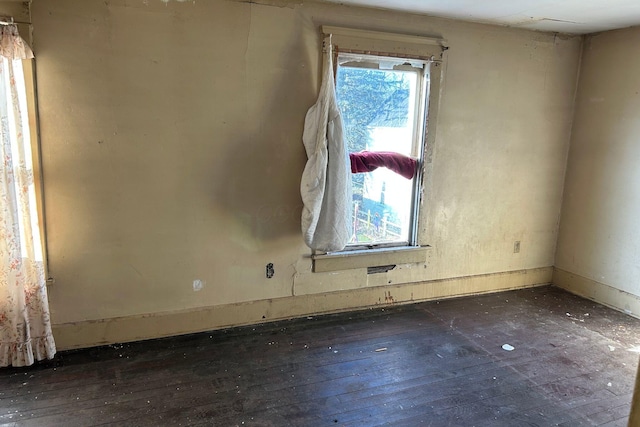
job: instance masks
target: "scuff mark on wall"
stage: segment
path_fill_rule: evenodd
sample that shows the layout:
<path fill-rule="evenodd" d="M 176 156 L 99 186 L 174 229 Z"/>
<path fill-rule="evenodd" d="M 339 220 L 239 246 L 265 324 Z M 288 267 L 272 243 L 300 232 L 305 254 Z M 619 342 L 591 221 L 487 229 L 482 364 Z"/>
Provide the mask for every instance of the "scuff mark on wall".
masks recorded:
<path fill-rule="evenodd" d="M 133 264 L 129 264 L 129 265 L 140 277 L 144 278 L 144 276 Z"/>
<path fill-rule="evenodd" d="M 385 303 L 395 303 L 394 297 L 392 296 L 390 291 L 385 291 Z"/>
<path fill-rule="evenodd" d="M 199 279 L 197 279 L 193 281 L 193 291 L 196 292 L 197 292 L 203 289 L 205 283 L 207 283 Z"/>
<path fill-rule="evenodd" d="M 293 8 L 298 5 L 302 5 L 304 0 L 244 0 L 234 0 L 240 3 L 258 4 L 265 6 L 270 6 L 282 8 L 288 7 Z"/>

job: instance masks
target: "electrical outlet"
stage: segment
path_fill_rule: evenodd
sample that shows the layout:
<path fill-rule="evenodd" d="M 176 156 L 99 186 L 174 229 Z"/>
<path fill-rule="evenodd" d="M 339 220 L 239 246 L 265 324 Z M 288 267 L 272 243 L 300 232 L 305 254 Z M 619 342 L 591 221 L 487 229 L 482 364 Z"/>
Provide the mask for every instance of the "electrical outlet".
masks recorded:
<path fill-rule="evenodd" d="M 513 252 L 514 253 L 519 253 L 520 251 L 520 241 L 514 241 Z"/>
<path fill-rule="evenodd" d="M 269 279 L 273 277 L 275 273 L 273 263 L 268 263 L 266 266 L 266 278 Z"/>

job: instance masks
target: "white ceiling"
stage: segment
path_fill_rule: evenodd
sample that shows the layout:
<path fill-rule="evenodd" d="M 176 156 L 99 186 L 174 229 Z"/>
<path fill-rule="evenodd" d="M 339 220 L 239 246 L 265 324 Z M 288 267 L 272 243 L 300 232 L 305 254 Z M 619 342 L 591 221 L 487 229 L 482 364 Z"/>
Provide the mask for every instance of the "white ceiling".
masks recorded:
<path fill-rule="evenodd" d="M 640 25 L 640 0 L 475 0 L 331 0 L 342 4 L 357 5 L 425 14 L 434 16 L 537 30 L 578 34 L 584 34 L 625 27 Z"/>

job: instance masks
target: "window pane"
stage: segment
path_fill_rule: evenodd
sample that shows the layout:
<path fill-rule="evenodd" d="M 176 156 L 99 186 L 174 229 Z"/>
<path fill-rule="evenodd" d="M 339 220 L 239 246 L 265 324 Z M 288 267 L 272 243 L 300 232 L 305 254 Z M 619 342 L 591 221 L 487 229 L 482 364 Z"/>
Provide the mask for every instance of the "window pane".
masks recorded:
<path fill-rule="evenodd" d="M 415 151 L 414 142 L 418 73 L 414 71 L 384 70 L 346 66 L 339 66 L 336 81 L 338 102 L 343 118 L 345 133 L 345 142 L 350 152 L 371 151 L 390 151 L 409 156 Z M 352 218 L 354 234 L 350 243 L 354 245 L 370 245 L 386 243 L 408 243 L 410 239 L 414 180 L 409 180 L 385 168 L 379 168 L 372 172 L 352 174 L 353 198 Z"/>

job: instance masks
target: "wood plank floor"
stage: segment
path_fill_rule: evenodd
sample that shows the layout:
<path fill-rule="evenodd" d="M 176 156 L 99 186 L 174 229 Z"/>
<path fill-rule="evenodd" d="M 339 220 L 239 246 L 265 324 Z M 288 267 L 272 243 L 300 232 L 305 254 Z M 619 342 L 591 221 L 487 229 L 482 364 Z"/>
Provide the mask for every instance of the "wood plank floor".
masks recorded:
<path fill-rule="evenodd" d="M 90 426 L 97 425 L 142 426 L 194 425 L 211 426 L 556 426 L 626 426 L 640 347 L 640 321 L 550 286 L 533 289 L 308 318 L 179 337 L 60 353 L 54 360 L 29 368 L 0 370 L 0 424 L 22 426 Z M 511 351 L 503 350 L 504 343 L 515 348 Z"/>

